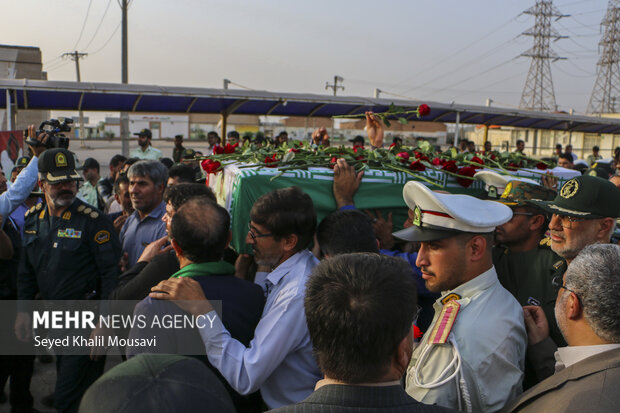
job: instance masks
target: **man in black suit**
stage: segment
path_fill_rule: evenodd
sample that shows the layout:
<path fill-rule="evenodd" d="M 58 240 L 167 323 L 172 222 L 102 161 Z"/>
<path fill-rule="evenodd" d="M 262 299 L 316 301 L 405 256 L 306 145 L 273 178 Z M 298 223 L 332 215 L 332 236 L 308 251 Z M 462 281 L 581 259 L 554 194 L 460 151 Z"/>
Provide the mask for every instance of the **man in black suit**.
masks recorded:
<path fill-rule="evenodd" d="M 230 335 L 248 347 L 254 335 L 255 328 L 261 318 L 264 302 L 263 289 L 256 284 L 234 277 L 235 267 L 222 259 L 224 251 L 230 241 L 230 219 L 227 211 L 205 196 L 191 198 L 178 209 L 172 219 L 169 236 L 180 265 L 180 269 L 171 278 L 190 277 L 199 283 L 207 299 L 221 303 L 219 315 Z M 164 320 L 180 320 L 185 315 L 192 318 L 171 301 L 155 299 L 148 297 L 135 306 L 134 319 L 143 319 L 146 323 L 132 327 L 129 336 L 130 341 L 157 337 L 156 346 L 146 347 L 128 345 L 127 355 L 132 356 L 141 353 L 161 353 L 197 356 L 215 372 L 229 392 L 238 411 L 248 412 L 260 411 L 261 403 L 258 391 L 246 397 L 240 395 L 232 389 L 219 373 L 208 361 L 203 343 L 197 328 L 186 322 L 178 324 L 173 327 L 164 325 Z M 195 323 L 209 327 L 210 320 L 196 318 Z M 154 324 L 158 319 L 161 324 Z"/>
<path fill-rule="evenodd" d="M 413 349 L 412 325 L 417 315 L 416 288 L 410 265 L 403 260 L 376 254 L 358 254 L 339 255 L 323 261 L 316 267 L 307 284 L 304 304 L 308 328 L 320 369 L 324 375 L 324 379 L 318 382 L 313 393 L 300 403 L 272 410 L 277 413 L 292 412 L 393 412 L 448 412 L 452 410 L 441 407 L 425 405 L 418 402 L 407 394 L 400 383 L 401 378 L 407 369 Z"/>

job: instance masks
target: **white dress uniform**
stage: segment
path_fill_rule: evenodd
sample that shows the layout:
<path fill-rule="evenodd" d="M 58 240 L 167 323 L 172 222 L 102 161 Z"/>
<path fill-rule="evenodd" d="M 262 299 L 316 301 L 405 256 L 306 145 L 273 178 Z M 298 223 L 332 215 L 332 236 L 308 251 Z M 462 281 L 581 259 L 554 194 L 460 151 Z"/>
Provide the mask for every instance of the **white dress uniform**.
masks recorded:
<path fill-rule="evenodd" d="M 484 273 L 444 295 L 434 303 L 435 314 L 432 324 L 413 354 L 406 378 L 406 392 L 417 400 L 427 404 L 435 404 L 465 411 L 469 410 L 475 412 L 490 412 L 499 411 L 508 402 L 521 394 L 525 354 L 527 343 L 527 337 L 523 319 L 523 310 L 516 300 L 499 282 L 494 267 Z M 451 338 L 446 344 L 429 344 L 430 333 L 437 322 L 443 307 L 442 300 L 456 293 L 460 298 L 455 300 L 461 305 L 450 334 Z M 462 362 L 461 371 L 455 378 L 440 386 L 433 388 L 425 388 L 415 385 L 413 377 L 417 374 L 423 385 L 436 380 L 454 357 L 454 346 L 458 351 Z M 428 347 L 428 356 L 416 371 L 415 367 L 423 350 Z M 461 376 L 464 380 L 466 388 L 461 385 L 460 380 Z M 453 373 L 456 368 L 452 368 L 446 373 Z"/>
<path fill-rule="evenodd" d="M 527 338 L 523 317 L 523 310 L 515 298 L 500 285 L 494 266 L 490 265 L 488 270 L 451 290 L 444 293 L 434 304 L 435 315 L 431 326 L 415 349 L 406 376 L 406 392 L 420 402 L 471 412 L 493 412 L 501 410 L 507 403 L 521 393 Z M 406 240 L 427 242 L 451 237 L 464 233 L 492 233 L 496 227 L 512 219 L 512 210 L 499 202 L 480 200 L 471 196 L 446 194 L 433 192 L 420 182 L 409 182 L 404 187 L 403 196 L 406 203 L 414 212 L 411 226 L 393 235 Z"/>

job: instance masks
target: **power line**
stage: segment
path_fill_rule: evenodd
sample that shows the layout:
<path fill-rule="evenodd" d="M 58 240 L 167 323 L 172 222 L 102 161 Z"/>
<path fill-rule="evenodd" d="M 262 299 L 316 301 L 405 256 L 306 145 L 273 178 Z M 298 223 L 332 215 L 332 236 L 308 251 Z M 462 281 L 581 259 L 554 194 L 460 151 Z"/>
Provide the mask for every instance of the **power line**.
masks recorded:
<path fill-rule="evenodd" d="M 95 51 L 90 53 L 90 55 L 93 55 L 99 52 L 105 48 L 112 39 L 120 27 L 122 22 L 119 22 L 117 26 L 106 41 L 100 48 Z"/>
<path fill-rule="evenodd" d="M 98 25 L 93 35 L 88 43 L 88 44 L 82 49 L 87 50 L 97 35 L 100 29 L 105 18 L 110 5 L 112 0 L 108 0 L 108 2 L 106 8 Z"/>
<path fill-rule="evenodd" d="M 510 23 L 516 20 L 520 15 L 518 15 L 501 24 L 484 34 L 484 35 L 468 44 L 463 47 L 461 47 L 452 53 L 447 54 L 446 57 L 440 60 L 434 64 L 430 66 L 426 66 L 424 73 L 427 73 L 447 61 L 466 50 L 470 47 L 477 44 L 482 40 L 492 35 L 497 34 L 496 31 L 505 27 Z M 397 82 L 398 86 L 402 85 L 408 82 L 413 78 L 419 76 L 419 74 L 407 77 L 406 79 Z M 414 89 L 411 88 L 407 90 Z"/>
<path fill-rule="evenodd" d="M 83 22 L 79 37 L 75 44 L 71 49 L 72 50 L 76 50 L 77 46 L 81 39 L 84 31 L 89 14 L 90 9 L 92 2 L 92 0 L 89 0 L 89 2 L 85 17 Z"/>

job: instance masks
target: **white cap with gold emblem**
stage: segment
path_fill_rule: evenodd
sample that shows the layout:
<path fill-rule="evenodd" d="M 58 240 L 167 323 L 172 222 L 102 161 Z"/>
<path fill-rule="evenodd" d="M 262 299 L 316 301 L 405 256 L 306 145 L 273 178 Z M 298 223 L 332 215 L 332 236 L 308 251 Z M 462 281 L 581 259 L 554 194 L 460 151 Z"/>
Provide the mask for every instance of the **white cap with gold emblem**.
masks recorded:
<path fill-rule="evenodd" d="M 497 226 L 508 222 L 512 217 L 512 210 L 507 206 L 497 202 L 483 200 L 467 195 L 438 193 L 432 191 L 420 182 L 410 181 L 405 186 L 403 190 L 403 197 L 409 208 L 414 211 L 413 226 L 394 233 L 395 237 L 410 241 L 428 241 L 450 237 L 463 232 L 474 233 L 486 233 L 493 232 Z"/>
<path fill-rule="evenodd" d="M 510 181 L 518 181 L 525 182 L 537 185 L 541 184 L 532 179 L 507 175 L 502 175 L 492 171 L 479 171 L 474 174 L 474 178 L 481 180 L 485 183 L 485 188 L 490 198 L 499 198 L 504 191 Z"/>

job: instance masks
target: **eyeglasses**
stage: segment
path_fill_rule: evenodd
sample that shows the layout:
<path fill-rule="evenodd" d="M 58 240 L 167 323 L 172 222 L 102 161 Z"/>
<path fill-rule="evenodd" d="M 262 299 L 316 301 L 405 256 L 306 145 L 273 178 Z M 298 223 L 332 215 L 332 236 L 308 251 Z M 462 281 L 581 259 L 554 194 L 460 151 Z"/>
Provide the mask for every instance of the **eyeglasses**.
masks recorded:
<path fill-rule="evenodd" d="M 573 217 L 569 216 L 556 214 L 554 213 L 552 216 L 552 220 L 554 216 L 556 218 L 560 221 L 561 226 L 566 229 L 572 229 L 573 223 L 583 221 L 583 219 Z"/>
<path fill-rule="evenodd" d="M 557 275 L 552 279 L 552 283 L 554 287 L 558 290 L 562 288 L 574 294 L 577 298 L 580 304 L 581 304 L 581 300 L 578 294 L 574 291 L 566 287 L 563 281 L 563 276 L 561 275 Z"/>
<path fill-rule="evenodd" d="M 272 236 L 274 234 L 269 233 L 263 234 L 259 233 L 256 229 L 252 227 L 251 223 L 248 223 L 248 226 L 249 234 L 253 241 L 256 241 L 257 238 Z M 255 230 L 256 232 L 256 233 L 254 232 Z"/>

